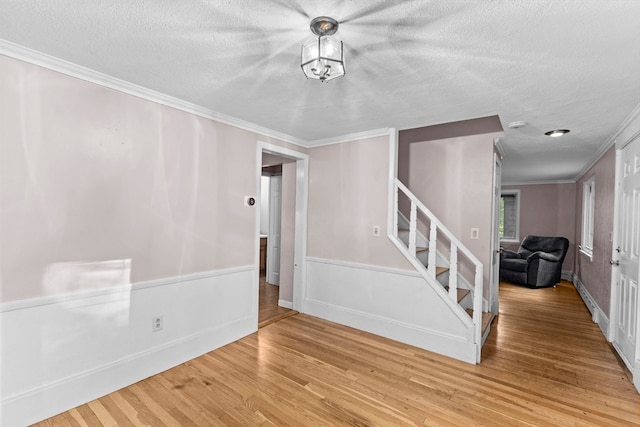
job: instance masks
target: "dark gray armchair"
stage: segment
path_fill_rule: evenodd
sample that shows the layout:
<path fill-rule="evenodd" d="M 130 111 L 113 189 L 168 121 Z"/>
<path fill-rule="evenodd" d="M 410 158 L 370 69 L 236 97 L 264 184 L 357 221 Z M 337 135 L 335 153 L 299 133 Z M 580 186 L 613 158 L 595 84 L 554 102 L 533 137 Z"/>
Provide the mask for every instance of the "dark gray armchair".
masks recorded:
<path fill-rule="evenodd" d="M 562 264 L 567 252 L 569 245 L 568 239 L 561 237 L 529 236 L 524 238 L 517 252 L 503 248 L 500 263 L 500 280 L 533 288 L 554 286 L 561 281 Z"/>

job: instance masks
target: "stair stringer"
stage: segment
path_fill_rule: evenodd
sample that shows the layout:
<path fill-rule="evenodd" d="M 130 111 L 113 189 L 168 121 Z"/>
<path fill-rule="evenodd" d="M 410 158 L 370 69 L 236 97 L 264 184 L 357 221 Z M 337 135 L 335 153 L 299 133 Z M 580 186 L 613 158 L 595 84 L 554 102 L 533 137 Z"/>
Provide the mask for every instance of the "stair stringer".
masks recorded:
<path fill-rule="evenodd" d="M 388 235 L 389 238 L 405 257 L 421 275 L 424 281 L 435 290 L 437 294 L 442 300 L 463 323 L 468 329 L 469 337 L 473 343 L 474 338 L 473 332 L 473 323 L 471 319 L 461 306 L 450 298 L 449 294 L 444 288 L 441 283 L 434 278 L 430 277 L 427 270 L 416 257 L 411 255 L 400 239 L 392 235 Z"/>

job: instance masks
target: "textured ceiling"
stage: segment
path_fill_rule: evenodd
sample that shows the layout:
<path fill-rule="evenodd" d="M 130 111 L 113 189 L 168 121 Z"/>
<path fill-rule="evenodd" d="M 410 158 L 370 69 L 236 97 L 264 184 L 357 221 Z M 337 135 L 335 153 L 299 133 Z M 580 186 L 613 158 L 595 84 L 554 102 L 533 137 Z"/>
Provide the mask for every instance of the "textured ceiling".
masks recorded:
<path fill-rule="evenodd" d="M 505 128 L 503 172 L 504 182 L 572 180 L 594 159 L 605 142 L 640 102 L 640 1 L 636 0 L 410 1 L 202 0 L 198 1 L 140 0 L 81 1 L 77 0 L 1 0 L 0 5 L 0 38 L 201 106 L 303 140 L 310 141 L 387 127 L 405 129 L 498 114 Z M 337 35 L 345 44 L 347 76 L 325 84 L 306 79 L 299 68 L 300 45 L 310 37 L 309 20 L 319 15 L 333 16 L 341 23 Z M 556 140 L 543 136 L 545 130 L 568 127 L 572 133 Z M 519 130 L 506 129 L 507 124 L 518 119 L 530 124 Z"/>

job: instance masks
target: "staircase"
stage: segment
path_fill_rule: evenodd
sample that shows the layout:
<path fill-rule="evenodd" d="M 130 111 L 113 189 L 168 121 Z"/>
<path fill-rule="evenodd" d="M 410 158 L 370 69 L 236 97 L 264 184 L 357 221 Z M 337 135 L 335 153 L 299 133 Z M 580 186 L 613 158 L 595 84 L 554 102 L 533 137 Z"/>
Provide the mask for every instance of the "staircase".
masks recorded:
<path fill-rule="evenodd" d="M 433 214 L 408 188 L 397 179 L 394 180 L 394 216 L 391 240 L 411 263 L 429 285 L 435 289 L 452 311 L 473 330 L 472 335 L 476 350 L 476 363 L 480 362 L 481 347 L 488 335 L 493 314 L 482 309 L 488 305 L 483 299 L 483 265 Z M 400 212 L 400 200 L 405 211 L 409 210 L 409 219 Z"/>

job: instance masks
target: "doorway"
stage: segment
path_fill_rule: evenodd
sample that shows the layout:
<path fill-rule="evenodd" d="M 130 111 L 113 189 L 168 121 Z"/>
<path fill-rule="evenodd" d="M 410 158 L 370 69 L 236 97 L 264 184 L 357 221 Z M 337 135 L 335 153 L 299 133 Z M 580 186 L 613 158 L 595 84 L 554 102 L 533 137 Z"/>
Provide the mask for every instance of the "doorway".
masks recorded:
<path fill-rule="evenodd" d="M 293 231 L 289 224 L 293 216 L 289 210 L 295 209 L 290 200 L 295 198 L 293 194 L 286 193 L 284 202 L 282 197 L 283 179 L 283 164 L 292 162 L 278 156 L 262 154 L 262 170 L 260 194 L 260 257 L 258 324 L 260 328 L 297 313 L 291 309 L 290 288 L 292 284 L 290 280 L 293 267 L 293 253 L 286 248 L 282 259 L 280 251 L 281 240 L 283 204 L 285 205 L 284 219 L 285 225 L 285 242 L 291 242 L 293 235 Z M 287 289 L 281 299 L 280 288 L 280 268 L 285 270 L 285 281 L 284 285 Z M 295 173 L 285 173 L 285 180 L 295 179 Z M 285 172 L 290 170 L 285 167 Z"/>
<path fill-rule="evenodd" d="M 629 369 L 634 375 L 634 380 L 637 388 L 640 383 L 638 372 L 640 368 L 638 361 L 640 349 L 640 320 L 638 312 L 640 305 L 640 296 L 638 288 L 640 272 L 640 233 L 638 229 L 640 225 L 640 160 L 640 138 L 637 138 L 616 153 L 616 179 L 617 189 L 614 228 L 614 246 L 611 261 L 612 267 L 612 286 L 610 312 L 612 343 Z"/>
<path fill-rule="evenodd" d="M 308 155 L 268 143 L 258 142 L 257 153 L 257 173 L 260 212 L 256 219 L 256 240 L 259 244 L 257 263 L 259 267 L 258 327 L 260 327 L 302 311 L 302 304 L 304 300 L 305 280 L 307 187 Z M 265 191 L 263 183 L 265 179 L 263 175 L 268 177 L 269 190 Z"/>

